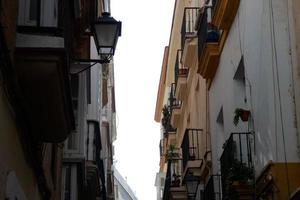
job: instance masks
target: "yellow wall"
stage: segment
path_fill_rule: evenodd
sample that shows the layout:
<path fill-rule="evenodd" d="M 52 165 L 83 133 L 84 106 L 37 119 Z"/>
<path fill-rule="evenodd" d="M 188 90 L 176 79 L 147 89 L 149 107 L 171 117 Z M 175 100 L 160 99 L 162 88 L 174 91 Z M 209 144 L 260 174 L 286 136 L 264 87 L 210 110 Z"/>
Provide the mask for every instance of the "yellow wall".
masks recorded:
<path fill-rule="evenodd" d="M 210 147 L 210 141 L 207 137 L 208 133 L 207 124 L 207 89 L 206 80 L 204 79 L 197 73 L 198 60 L 197 57 L 193 63 L 194 66 L 190 66 L 187 88 L 187 95 L 183 98 L 182 110 L 179 122 L 177 126 L 177 147 L 181 147 L 181 145 L 186 128 L 203 129 L 203 133 L 201 135 L 199 143 L 201 144 L 201 149 L 202 157 Z M 184 10 L 185 7 L 190 7 L 203 5 L 203 1 L 193 1 L 189 0 L 187 1 L 177 1 L 176 4 L 170 38 L 169 51 L 167 74 L 167 85 L 171 85 L 172 82 L 174 82 L 174 69 L 176 60 L 177 50 L 181 48 L 181 28 Z M 198 55 L 196 51 L 195 55 Z"/>
<path fill-rule="evenodd" d="M 272 199 L 272 195 L 276 199 L 284 200 L 285 199 L 289 199 L 289 196 L 292 194 L 299 188 L 300 184 L 300 163 L 270 163 L 266 168 L 266 169 L 256 183 L 258 192 L 261 193 L 262 189 L 261 187 L 266 185 L 269 179 L 271 181 L 273 189 L 273 192 L 264 191 L 267 195 L 267 199 Z"/>
<path fill-rule="evenodd" d="M 6 183 L 6 176 L 8 172 L 13 171 L 15 172 L 19 182 L 28 200 L 33 200 L 40 199 L 39 193 L 36 180 L 32 170 L 26 161 L 20 141 L 18 131 L 12 115 L 9 109 L 8 111 L 9 106 L 3 93 L 3 89 L 4 88 L 0 87 L 0 147 L 0 194 L 0 199 L 4 199 Z"/>

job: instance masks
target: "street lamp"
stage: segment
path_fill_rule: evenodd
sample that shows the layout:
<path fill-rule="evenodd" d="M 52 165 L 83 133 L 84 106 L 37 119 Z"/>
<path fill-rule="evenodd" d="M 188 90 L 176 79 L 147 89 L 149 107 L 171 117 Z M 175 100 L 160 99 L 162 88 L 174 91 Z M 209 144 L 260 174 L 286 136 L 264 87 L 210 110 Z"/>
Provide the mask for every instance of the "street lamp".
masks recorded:
<path fill-rule="evenodd" d="M 111 17 L 109 12 L 103 12 L 101 17 L 91 25 L 91 34 L 94 38 L 94 39 L 98 54 L 100 57 L 100 59 L 74 59 L 73 67 L 78 70 L 76 70 L 76 73 L 71 73 L 73 74 L 77 74 L 82 72 L 88 69 L 98 63 L 103 64 L 109 63 L 113 55 L 114 55 L 119 35 L 120 37 L 121 35 L 121 23 L 120 21 L 116 21 L 113 17 Z"/>
<path fill-rule="evenodd" d="M 188 199 L 190 200 L 194 200 L 196 197 L 198 187 L 199 183 L 200 182 L 199 177 L 195 176 L 191 173 L 189 173 L 185 176 L 185 180 L 184 178 L 186 184 Z"/>
<path fill-rule="evenodd" d="M 121 23 L 120 21 L 116 21 L 113 17 L 110 16 L 110 13 L 106 12 L 104 12 L 100 18 L 94 23 L 92 27 L 92 31 L 96 45 L 98 52 L 98 54 L 104 57 L 105 58 L 110 58 L 113 54 L 114 56 L 116 46 L 118 39 L 119 36 L 121 36 Z"/>

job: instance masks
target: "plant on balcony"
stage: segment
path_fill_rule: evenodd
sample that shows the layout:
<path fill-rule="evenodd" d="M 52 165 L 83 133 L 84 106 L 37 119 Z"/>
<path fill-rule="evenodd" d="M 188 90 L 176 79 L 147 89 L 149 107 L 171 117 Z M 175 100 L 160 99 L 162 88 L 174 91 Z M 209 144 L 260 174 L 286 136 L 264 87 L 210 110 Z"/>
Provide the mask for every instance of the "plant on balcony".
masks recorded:
<path fill-rule="evenodd" d="M 239 122 L 239 118 L 240 119 L 243 121 L 248 121 L 250 115 L 250 111 L 248 110 L 247 110 L 240 108 L 236 108 L 234 113 L 234 117 L 233 122 L 236 127 Z"/>
<path fill-rule="evenodd" d="M 178 175 L 175 173 L 174 172 L 173 177 L 171 184 L 172 187 L 179 187 L 180 185 L 180 175 Z"/>
<path fill-rule="evenodd" d="M 232 167 L 227 171 L 227 175 L 225 179 L 224 188 L 225 188 L 225 192 L 224 192 L 228 199 L 233 200 L 237 200 L 239 199 L 239 195 L 235 188 L 239 185 L 251 185 L 253 180 L 254 172 L 253 167 L 249 167 L 244 163 L 236 159 L 234 159 L 232 165 Z"/>
<path fill-rule="evenodd" d="M 162 110 L 162 111 L 163 116 L 161 121 L 163 128 L 164 134 L 165 136 L 168 132 L 169 131 L 173 129 L 170 123 L 171 117 L 171 115 L 169 109 L 167 105 L 164 105 L 163 109 Z"/>
<path fill-rule="evenodd" d="M 215 27 L 212 23 L 208 23 L 207 35 L 206 42 L 218 42 L 219 40 L 219 31 L 216 26 Z"/>
<path fill-rule="evenodd" d="M 175 161 L 175 159 L 179 158 L 179 153 L 175 152 L 176 150 L 176 149 L 175 145 L 171 144 L 169 147 L 169 148 L 166 155 L 167 160 L 169 160 L 173 162 Z"/>

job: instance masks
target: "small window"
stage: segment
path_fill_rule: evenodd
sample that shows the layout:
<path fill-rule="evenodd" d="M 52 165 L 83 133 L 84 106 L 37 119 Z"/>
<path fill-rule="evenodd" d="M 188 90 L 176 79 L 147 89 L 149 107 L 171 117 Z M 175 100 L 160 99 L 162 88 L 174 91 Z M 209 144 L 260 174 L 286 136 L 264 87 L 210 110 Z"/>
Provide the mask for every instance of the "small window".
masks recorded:
<path fill-rule="evenodd" d="M 243 56 L 242 56 L 237 69 L 236 71 L 233 79 L 238 81 L 242 83 L 244 86 L 245 84 L 245 73 L 244 60 Z"/>
<path fill-rule="evenodd" d="M 79 134 L 77 132 L 73 131 L 68 138 L 67 142 L 67 146 L 68 150 L 77 150 L 77 148 L 79 144 L 78 145 L 79 141 Z"/>
<path fill-rule="evenodd" d="M 71 87 L 72 103 L 73 109 L 75 121 L 75 129 L 77 129 L 78 125 L 78 103 L 79 87 L 79 76 L 77 75 L 72 75 L 71 77 L 70 84 L 71 82 Z"/>
<path fill-rule="evenodd" d="M 86 90 L 87 103 L 90 104 L 91 104 L 91 70 L 90 68 L 86 70 L 86 89 L 87 91 Z"/>
<path fill-rule="evenodd" d="M 71 165 L 70 165 L 66 167 L 65 170 L 65 185 L 64 196 L 64 200 L 71 200 Z"/>
<path fill-rule="evenodd" d="M 57 27 L 58 21 L 58 0 L 19 0 L 19 10 L 18 25 L 21 26 L 25 26 L 44 27 Z"/>
<path fill-rule="evenodd" d="M 234 89 L 235 95 L 233 95 L 237 98 L 238 102 L 237 103 L 239 104 L 243 102 L 245 103 L 247 102 L 246 91 L 246 82 L 245 69 L 244 60 L 243 56 L 242 56 L 240 61 L 233 78 L 234 80 Z"/>
<path fill-rule="evenodd" d="M 217 120 L 217 123 L 222 124 L 224 124 L 223 110 L 223 108 L 222 106 L 218 114 L 217 118 L 216 122 Z"/>

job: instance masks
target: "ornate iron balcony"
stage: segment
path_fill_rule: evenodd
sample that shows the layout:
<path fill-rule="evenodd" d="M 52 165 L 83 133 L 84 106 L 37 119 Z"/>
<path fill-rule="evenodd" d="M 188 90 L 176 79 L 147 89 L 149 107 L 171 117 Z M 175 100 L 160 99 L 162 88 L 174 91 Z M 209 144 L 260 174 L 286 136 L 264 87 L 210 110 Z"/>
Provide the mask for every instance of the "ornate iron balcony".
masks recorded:
<path fill-rule="evenodd" d="M 184 48 L 185 40 L 188 38 L 195 37 L 196 35 L 197 34 L 195 29 L 197 21 L 197 18 L 200 12 L 200 8 L 198 7 L 188 7 L 184 9 L 184 13 L 182 25 L 181 30 L 181 43 L 182 49 Z"/>
<path fill-rule="evenodd" d="M 222 186 L 223 195 L 224 199 L 231 199 L 233 194 L 232 185 L 233 182 L 239 182 L 242 184 L 247 184 L 253 181 L 253 166 L 252 153 L 254 148 L 253 143 L 253 137 L 252 133 L 246 132 L 248 133 L 232 133 L 228 139 L 223 146 L 224 150 L 220 159 L 221 164 Z"/>
<path fill-rule="evenodd" d="M 202 130 L 200 129 L 186 129 L 181 147 L 182 149 L 182 155 L 183 169 L 185 169 L 187 165 L 188 161 L 200 160 L 202 159 L 201 155 L 199 139 L 200 139 L 200 135 L 202 132 Z"/>
<path fill-rule="evenodd" d="M 198 31 L 198 54 L 199 58 L 200 58 L 205 47 L 206 43 L 211 43 L 215 42 L 215 43 L 219 41 L 219 30 L 210 22 L 208 22 L 208 12 L 212 13 L 212 9 L 210 8 L 208 9 L 206 8 L 200 19 L 200 23 Z"/>
<path fill-rule="evenodd" d="M 182 54 L 182 50 L 180 49 L 176 51 L 178 52 L 177 53 L 175 67 L 175 91 L 177 88 L 178 78 L 181 77 L 187 77 L 189 69 L 182 64 L 181 62 Z"/>

